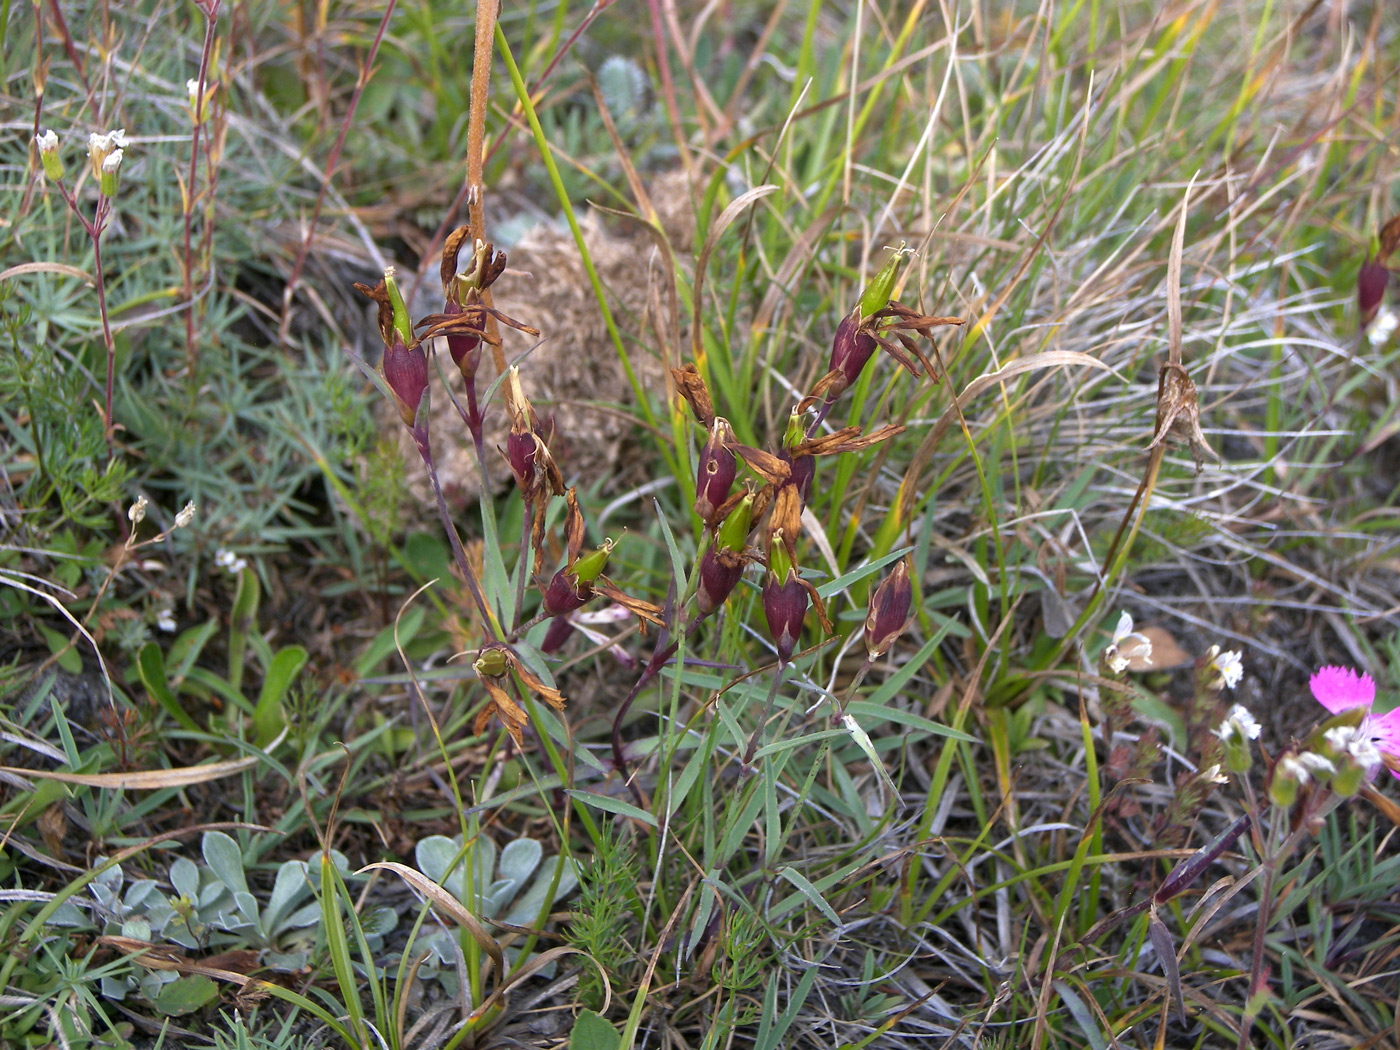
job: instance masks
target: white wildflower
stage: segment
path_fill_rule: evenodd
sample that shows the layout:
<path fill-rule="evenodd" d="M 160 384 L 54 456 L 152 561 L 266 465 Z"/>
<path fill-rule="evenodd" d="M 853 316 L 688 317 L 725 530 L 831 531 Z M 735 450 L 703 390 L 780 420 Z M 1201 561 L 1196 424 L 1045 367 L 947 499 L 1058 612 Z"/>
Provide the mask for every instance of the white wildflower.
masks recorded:
<path fill-rule="evenodd" d="M 1335 765 L 1324 756 L 1309 752 L 1304 752 L 1294 755 L 1286 755 L 1279 760 L 1279 768 L 1283 774 L 1300 785 L 1308 784 L 1315 774 L 1325 773 L 1330 774 L 1335 773 Z"/>
<path fill-rule="evenodd" d="M 1135 659 L 1150 666 L 1152 649 L 1151 641 L 1144 635 L 1133 630 L 1134 622 L 1130 613 L 1123 611 L 1116 626 L 1110 643 L 1104 653 L 1104 658 L 1109 668 L 1116 674 L 1122 674 Z"/>
<path fill-rule="evenodd" d="M 157 628 L 162 631 L 168 633 L 173 633 L 177 628 L 177 623 L 174 616 L 173 610 L 169 608 L 164 608 L 157 614 L 156 623 Z"/>
<path fill-rule="evenodd" d="M 1261 726 L 1253 717 L 1249 710 L 1242 705 L 1237 704 L 1232 707 L 1226 719 L 1214 732 L 1224 743 L 1236 736 L 1250 740 L 1257 739 L 1261 732 Z"/>
<path fill-rule="evenodd" d="M 47 129 L 35 136 L 36 145 L 41 154 L 46 153 L 51 153 L 57 150 L 58 146 L 58 139 L 56 134 L 52 129 Z"/>
<path fill-rule="evenodd" d="M 1369 733 L 1365 732 L 1364 727 L 1338 726 L 1326 730 L 1323 735 L 1326 742 L 1337 754 L 1349 756 L 1364 770 L 1368 780 L 1377 773 L 1383 761 L 1381 755 Z"/>
<path fill-rule="evenodd" d="M 1229 777 L 1221 772 L 1220 764 L 1216 763 L 1201 772 L 1201 779 L 1208 783 L 1219 784 L 1225 784 L 1229 782 Z"/>
<path fill-rule="evenodd" d="M 102 170 L 108 174 L 115 174 L 119 169 L 124 156 L 124 151 L 121 149 L 117 149 L 105 157 L 102 162 Z"/>
<path fill-rule="evenodd" d="M 1243 674 L 1242 655 L 1239 651 L 1226 651 L 1219 654 L 1214 661 L 1214 668 L 1219 674 L 1225 686 L 1233 690 L 1241 679 Z"/>
<path fill-rule="evenodd" d="M 176 516 L 174 524 L 174 528 L 182 528 L 188 526 L 195 516 L 197 509 L 195 501 L 189 501 Z"/>
<path fill-rule="evenodd" d="M 225 548 L 221 548 L 216 554 L 215 558 L 216 564 L 235 576 L 247 568 L 246 559 L 238 556 L 233 552 Z"/>
<path fill-rule="evenodd" d="M 1383 305 L 1367 329 L 1367 336 L 1371 345 L 1378 348 L 1387 344 L 1392 336 L 1400 325 L 1400 317 L 1387 305 Z"/>
<path fill-rule="evenodd" d="M 132 504 L 128 511 L 128 517 L 132 524 L 138 524 L 144 520 L 149 502 L 146 496 L 140 495 L 136 501 Z"/>

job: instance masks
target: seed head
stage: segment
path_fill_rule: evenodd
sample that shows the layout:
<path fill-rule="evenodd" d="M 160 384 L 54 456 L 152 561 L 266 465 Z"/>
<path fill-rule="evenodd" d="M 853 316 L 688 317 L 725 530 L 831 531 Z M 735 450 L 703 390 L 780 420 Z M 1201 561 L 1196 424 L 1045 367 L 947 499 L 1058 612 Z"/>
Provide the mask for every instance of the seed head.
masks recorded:
<path fill-rule="evenodd" d="M 709 436 L 700 453 L 697 472 L 697 493 L 693 510 L 711 529 L 718 524 L 718 512 L 730 495 L 738 466 L 736 456 L 729 446 L 735 438 L 729 423 L 719 416 L 712 420 Z"/>
<path fill-rule="evenodd" d="M 874 660 L 884 655 L 912 621 L 911 610 L 913 593 L 907 560 L 903 558 L 871 594 L 865 626 L 865 642 L 870 659 Z"/>

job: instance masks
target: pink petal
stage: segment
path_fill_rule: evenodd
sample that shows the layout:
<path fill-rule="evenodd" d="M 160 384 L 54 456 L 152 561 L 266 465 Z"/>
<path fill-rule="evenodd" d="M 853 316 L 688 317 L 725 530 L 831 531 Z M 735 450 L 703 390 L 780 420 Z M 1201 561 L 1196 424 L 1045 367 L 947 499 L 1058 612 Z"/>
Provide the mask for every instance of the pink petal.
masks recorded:
<path fill-rule="evenodd" d="M 1369 709 L 1375 699 L 1375 683 L 1369 674 L 1359 673 L 1352 669 L 1338 666 L 1323 666 L 1311 678 L 1309 684 L 1315 699 L 1334 715 L 1346 710 L 1363 706 Z"/>
<path fill-rule="evenodd" d="M 1400 707 L 1383 714 L 1370 716 L 1367 720 L 1367 724 L 1381 750 L 1400 755 Z"/>

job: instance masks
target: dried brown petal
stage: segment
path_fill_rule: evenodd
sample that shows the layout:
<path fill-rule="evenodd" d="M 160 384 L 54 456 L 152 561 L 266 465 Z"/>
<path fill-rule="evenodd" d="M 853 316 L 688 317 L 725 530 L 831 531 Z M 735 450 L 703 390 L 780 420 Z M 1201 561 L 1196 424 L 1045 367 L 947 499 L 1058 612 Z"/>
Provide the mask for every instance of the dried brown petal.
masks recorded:
<path fill-rule="evenodd" d="M 456 278 L 458 271 L 458 256 L 464 244 L 470 245 L 470 226 L 463 225 L 452 231 L 445 240 L 442 255 L 440 273 L 442 287 L 447 301 L 457 303 Z"/>
<path fill-rule="evenodd" d="M 378 310 L 377 322 L 381 337 L 386 346 L 392 345 L 394 337 L 393 314 L 392 302 L 385 281 L 381 280 L 374 287 L 358 282 L 353 283 L 354 288 L 362 294 L 376 303 Z"/>
<path fill-rule="evenodd" d="M 770 484 L 780 485 L 787 481 L 790 475 L 789 464 L 773 454 L 750 446 L 737 444 L 732 448 L 753 471 Z"/>
<path fill-rule="evenodd" d="M 708 431 L 715 418 L 713 404 L 704 381 L 694 363 L 688 363 L 681 367 L 671 369 L 671 373 L 680 394 L 688 403 L 697 422 Z"/>
<path fill-rule="evenodd" d="M 1209 445 L 1200 427 L 1198 394 L 1196 385 L 1182 365 L 1167 361 L 1162 367 L 1159 377 L 1156 428 L 1154 437 L 1147 449 L 1157 448 L 1171 435 L 1189 444 L 1198 474 L 1206 457 L 1219 458 Z"/>

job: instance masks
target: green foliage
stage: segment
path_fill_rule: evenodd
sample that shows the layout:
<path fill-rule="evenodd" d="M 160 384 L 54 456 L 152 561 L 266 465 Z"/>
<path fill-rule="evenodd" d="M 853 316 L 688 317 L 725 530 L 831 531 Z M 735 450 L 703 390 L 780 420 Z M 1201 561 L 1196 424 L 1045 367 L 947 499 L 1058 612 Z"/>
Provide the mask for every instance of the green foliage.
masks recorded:
<path fill-rule="evenodd" d="M 616 987 L 629 976 L 636 962 L 636 951 L 631 942 L 642 906 L 637 891 L 638 862 L 634 848 L 613 822 L 603 825 L 605 834 L 580 875 L 578 901 L 567 934 L 570 944 L 584 952 L 602 968 Z M 579 1000 L 592 1010 L 602 1006 L 604 987 L 595 970 L 585 967 L 580 974 Z"/>

